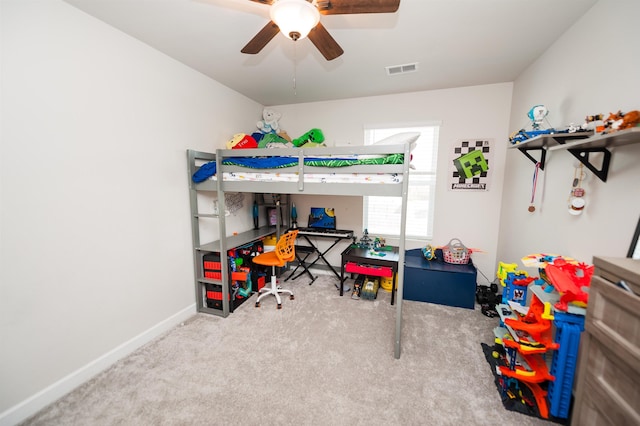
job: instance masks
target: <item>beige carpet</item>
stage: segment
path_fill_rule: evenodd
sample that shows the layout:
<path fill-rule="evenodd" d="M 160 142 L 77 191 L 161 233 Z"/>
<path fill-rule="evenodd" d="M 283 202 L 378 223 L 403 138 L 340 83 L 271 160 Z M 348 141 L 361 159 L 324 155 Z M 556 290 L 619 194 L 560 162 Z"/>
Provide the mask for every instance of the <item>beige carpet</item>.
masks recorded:
<path fill-rule="evenodd" d="M 260 309 L 254 307 L 255 295 L 226 319 L 200 314 L 142 348 L 25 422 L 30 425 L 371 425 L 536 425 L 551 423 L 504 409 L 481 348 L 481 342 L 490 343 L 497 320 L 485 317 L 479 311 L 408 301 L 403 303 L 404 319 L 401 359 L 393 358 L 396 308 L 389 304 L 390 295 L 381 290 L 377 300 L 353 300 L 347 295 L 341 298 L 335 288 L 336 278 L 321 276 L 310 286 L 304 277 L 283 284 L 296 292 L 296 300 L 283 300 L 283 310 L 276 310 L 274 298 L 264 300 Z"/>

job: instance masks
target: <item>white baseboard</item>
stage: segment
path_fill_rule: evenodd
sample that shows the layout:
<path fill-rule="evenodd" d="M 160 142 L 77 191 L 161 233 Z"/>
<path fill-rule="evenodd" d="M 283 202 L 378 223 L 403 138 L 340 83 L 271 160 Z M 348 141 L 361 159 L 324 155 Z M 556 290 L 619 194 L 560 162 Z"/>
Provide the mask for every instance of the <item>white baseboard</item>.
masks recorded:
<path fill-rule="evenodd" d="M 142 346 L 196 314 L 196 305 L 192 304 L 135 337 L 108 352 L 86 365 L 45 388 L 23 401 L 0 414 L 0 426 L 16 425 L 62 397 L 74 389 L 92 378 L 112 365 L 116 362 Z"/>

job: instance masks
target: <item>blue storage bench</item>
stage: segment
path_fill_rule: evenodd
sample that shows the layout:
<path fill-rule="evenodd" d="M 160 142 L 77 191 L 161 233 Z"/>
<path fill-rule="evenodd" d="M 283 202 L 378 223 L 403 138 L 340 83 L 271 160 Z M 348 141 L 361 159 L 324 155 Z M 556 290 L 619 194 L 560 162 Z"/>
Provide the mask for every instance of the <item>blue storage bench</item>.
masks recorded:
<path fill-rule="evenodd" d="M 476 281 L 477 271 L 472 262 L 464 265 L 456 265 L 443 262 L 441 256 L 430 261 L 425 259 L 420 248 L 405 251 L 404 287 L 403 296 L 404 300 L 420 301 L 470 309 L 474 309 L 475 303 Z"/>

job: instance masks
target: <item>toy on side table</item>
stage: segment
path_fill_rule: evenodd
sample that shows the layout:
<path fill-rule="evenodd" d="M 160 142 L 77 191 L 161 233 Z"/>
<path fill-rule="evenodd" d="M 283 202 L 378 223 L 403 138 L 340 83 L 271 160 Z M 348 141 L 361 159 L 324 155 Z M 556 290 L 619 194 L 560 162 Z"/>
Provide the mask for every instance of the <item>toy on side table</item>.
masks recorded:
<path fill-rule="evenodd" d="M 432 245 L 428 244 L 426 246 L 421 249 L 421 251 L 425 259 L 429 261 L 433 260 L 436 256 L 436 250 Z"/>
<path fill-rule="evenodd" d="M 363 248 L 371 248 L 373 245 L 373 241 L 369 236 L 368 231 L 369 230 L 365 229 L 363 235 L 359 241 L 358 243 L 358 247 Z"/>

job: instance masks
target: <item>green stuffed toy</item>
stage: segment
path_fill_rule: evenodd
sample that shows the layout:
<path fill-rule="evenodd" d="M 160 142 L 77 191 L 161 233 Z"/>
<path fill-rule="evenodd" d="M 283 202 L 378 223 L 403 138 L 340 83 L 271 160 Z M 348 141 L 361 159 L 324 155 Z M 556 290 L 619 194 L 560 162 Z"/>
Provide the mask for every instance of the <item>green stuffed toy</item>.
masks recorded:
<path fill-rule="evenodd" d="M 312 147 L 317 146 L 322 143 L 325 139 L 323 134 L 320 129 L 315 128 L 310 130 L 298 138 L 292 140 L 293 145 L 297 147 Z"/>

